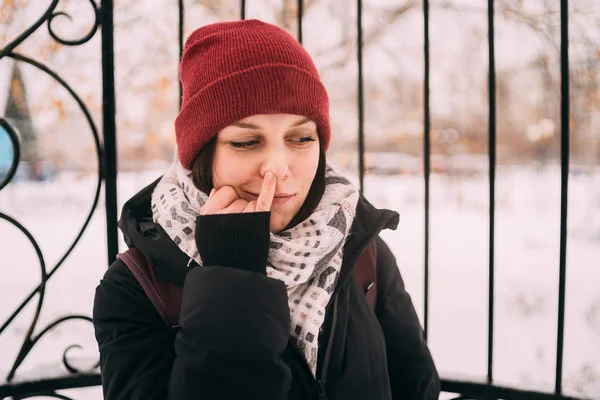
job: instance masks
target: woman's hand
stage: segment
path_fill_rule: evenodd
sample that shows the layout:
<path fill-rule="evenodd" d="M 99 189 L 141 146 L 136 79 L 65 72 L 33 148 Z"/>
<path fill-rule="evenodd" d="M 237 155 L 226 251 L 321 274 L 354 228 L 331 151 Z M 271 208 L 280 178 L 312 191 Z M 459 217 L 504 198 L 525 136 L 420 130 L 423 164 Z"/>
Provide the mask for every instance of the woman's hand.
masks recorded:
<path fill-rule="evenodd" d="M 275 192 L 276 180 L 272 172 L 268 171 L 265 175 L 260 192 L 256 200 L 248 201 L 240 198 L 231 186 L 225 186 L 212 191 L 209 198 L 201 210 L 201 215 L 197 217 L 195 237 L 197 246 L 205 266 L 218 266 L 230 267 L 242 270 L 256 272 L 266 275 L 266 268 L 269 249 L 270 233 L 270 211 Z"/>
<path fill-rule="evenodd" d="M 270 211 L 276 187 L 276 181 L 272 172 L 267 171 L 259 194 L 257 199 L 249 202 L 239 197 L 235 191 L 231 186 L 223 186 L 217 190 L 213 189 L 207 201 L 201 210 L 200 215 L 223 214 L 249 213 L 256 212 L 266 212 Z"/>

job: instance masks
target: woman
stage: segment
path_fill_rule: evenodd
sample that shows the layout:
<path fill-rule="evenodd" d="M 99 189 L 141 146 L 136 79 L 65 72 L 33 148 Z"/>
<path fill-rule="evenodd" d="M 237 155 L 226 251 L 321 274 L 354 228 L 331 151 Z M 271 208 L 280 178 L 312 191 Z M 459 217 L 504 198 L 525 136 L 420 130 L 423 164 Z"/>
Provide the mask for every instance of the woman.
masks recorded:
<path fill-rule="evenodd" d="M 164 176 L 126 202 L 119 225 L 129 246 L 139 248 L 166 282 L 184 287 L 177 334 L 167 327 L 133 275 L 119 259 L 110 267 L 96 291 L 94 321 L 99 350 L 105 400 L 130 399 L 438 399 L 439 379 L 412 304 L 391 251 L 378 236 L 381 229 L 397 227 L 398 215 L 391 211 L 374 209 L 345 178 L 327 164 L 325 154 L 330 138 L 328 96 L 310 56 L 289 34 L 273 25 L 254 20 L 212 24 L 195 31 L 187 40 L 181 63 L 183 105 L 175 123 L 178 158 Z M 353 265 L 361 251 L 374 240 L 377 247 L 377 305 L 373 311 L 352 274 Z"/>

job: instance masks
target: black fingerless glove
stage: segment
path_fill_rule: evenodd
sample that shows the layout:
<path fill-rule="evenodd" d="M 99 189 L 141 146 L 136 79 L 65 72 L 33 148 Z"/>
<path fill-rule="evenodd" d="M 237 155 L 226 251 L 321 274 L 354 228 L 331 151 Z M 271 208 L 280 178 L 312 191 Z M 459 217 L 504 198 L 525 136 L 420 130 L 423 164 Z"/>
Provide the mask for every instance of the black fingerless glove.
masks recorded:
<path fill-rule="evenodd" d="M 204 266 L 223 266 L 266 274 L 266 265 L 268 256 L 270 237 L 270 212 L 256 212 L 250 213 L 203 215 L 197 217 L 195 237 L 197 246 Z"/>

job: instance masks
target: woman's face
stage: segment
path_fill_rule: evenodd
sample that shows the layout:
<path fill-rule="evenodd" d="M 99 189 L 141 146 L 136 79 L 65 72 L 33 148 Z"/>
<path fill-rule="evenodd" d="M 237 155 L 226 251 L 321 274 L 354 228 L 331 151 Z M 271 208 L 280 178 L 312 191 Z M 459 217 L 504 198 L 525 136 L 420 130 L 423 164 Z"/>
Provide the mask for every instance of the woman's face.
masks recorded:
<path fill-rule="evenodd" d="M 271 171 L 276 177 L 276 189 L 271 209 L 270 228 L 272 232 L 280 232 L 289 224 L 301 207 L 306 199 L 318 167 L 320 147 L 316 124 L 309 119 L 302 116 L 287 114 L 270 114 L 247 117 L 221 130 L 217 137 L 213 165 L 213 186 L 218 189 L 224 186 L 231 186 L 240 198 L 248 201 L 256 200 L 266 172 Z"/>

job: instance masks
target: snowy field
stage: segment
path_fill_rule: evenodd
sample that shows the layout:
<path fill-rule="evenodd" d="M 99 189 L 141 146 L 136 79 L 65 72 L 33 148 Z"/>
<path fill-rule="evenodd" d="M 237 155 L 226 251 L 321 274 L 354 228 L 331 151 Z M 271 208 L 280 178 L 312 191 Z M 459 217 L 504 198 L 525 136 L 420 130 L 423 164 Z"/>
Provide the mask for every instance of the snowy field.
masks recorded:
<path fill-rule="evenodd" d="M 499 384 L 551 391 L 553 387 L 556 355 L 560 206 L 560 176 L 557 168 L 541 172 L 523 168 L 498 171 L 496 210 L 496 277 L 494 375 Z M 460 181 L 433 175 L 431 185 L 430 292 L 429 341 L 438 368 L 443 376 L 484 377 L 486 372 L 488 295 L 488 184 L 486 176 Z M 570 177 L 564 363 L 564 385 L 568 394 L 600 399 L 600 172 Z M 93 198 L 95 178 L 63 175 L 48 183 L 13 183 L 0 192 L 0 211 L 14 217 L 28 229 L 40 244 L 48 271 L 60 260 L 84 222 Z M 401 214 L 399 230 L 382 235 L 393 251 L 419 314 L 423 318 L 424 230 L 424 184 L 421 176 L 382 177 L 368 175 L 365 182 L 366 195 L 376 206 L 394 209 Z M 46 296 L 36 332 L 57 318 L 69 314 L 91 315 L 94 289 L 106 269 L 105 215 L 102 200 L 81 241 L 47 286 Z M 4 322 L 30 291 L 40 282 L 40 268 L 35 253 L 26 238 L 4 221 L 0 219 L 0 322 Z M 19 377 L 55 372 L 64 350 L 72 344 L 80 344 L 83 349 L 71 349 L 69 359 L 84 369 L 94 364 L 97 351 L 91 323 L 74 321 L 61 324 L 38 343 L 19 370 Z M 35 307 L 33 301 L 0 337 L 0 371 L 8 371 L 32 319 Z M 155 178 L 159 171 L 119 174 L 119 205 Z M 76 399 L 101 399 L 100 387 L 64 392 Z"/>

